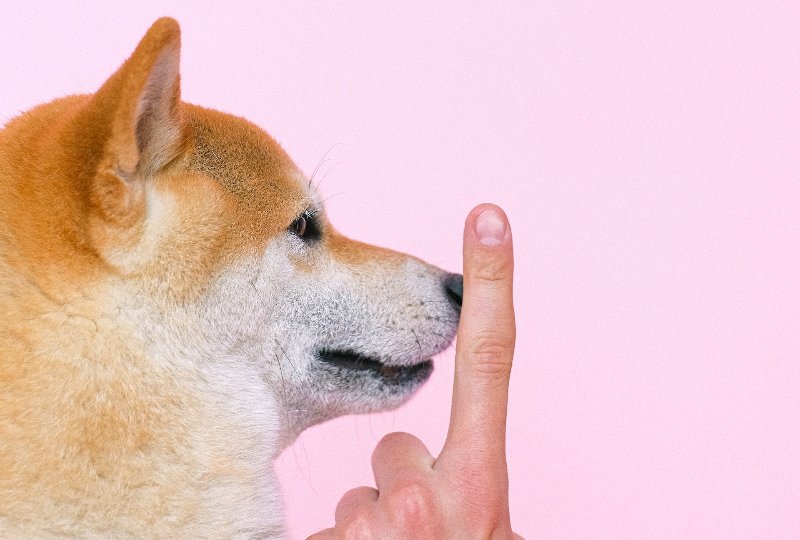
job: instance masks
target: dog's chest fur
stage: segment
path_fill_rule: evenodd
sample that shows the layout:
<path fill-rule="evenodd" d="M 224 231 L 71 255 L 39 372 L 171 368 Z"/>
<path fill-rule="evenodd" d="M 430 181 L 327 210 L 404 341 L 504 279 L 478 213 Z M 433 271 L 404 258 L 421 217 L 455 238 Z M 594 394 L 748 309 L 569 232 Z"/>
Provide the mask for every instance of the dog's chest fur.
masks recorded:
<path fill-rule="evenodd" d="M 207 537 L 272 537 L 282 537 L 282 512 L 273 465 L 281 440 L 278 408 L 256 373 L 237 359 L 215 358 L 213 363 L 204 353 L 208 348 L 195 336 L 165 326 L 147 305 L 135 305 L 132 298 L 123 309 L 108 311 L 108 296 L 121 296 L 109 287 L 104 302 L 76 298 L 61 308 L 30 291 L 27 303 L 37 312 L 19 312 L 18 336 L 0 336 L 0 346 L 5 353 L 27 359 L 22 366 L 0 362 L 0 378 L 4 391 L 0 398 L 0 426 L 6 438 L 0 457 L 0 530 L 12 537 L 75 535 L 85 537 L 125 534 L 134 537 Z M 30 515 L 27 520 L 6 522 L 6 516 Z M 2 478 L 3 472 L 13 472 L 13 477 Z"/>

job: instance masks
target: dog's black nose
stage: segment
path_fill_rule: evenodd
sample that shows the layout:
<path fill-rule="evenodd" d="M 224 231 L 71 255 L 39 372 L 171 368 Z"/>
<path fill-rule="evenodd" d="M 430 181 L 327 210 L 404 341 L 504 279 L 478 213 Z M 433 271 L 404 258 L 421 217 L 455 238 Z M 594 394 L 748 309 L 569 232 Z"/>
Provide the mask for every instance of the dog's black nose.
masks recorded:
<path fill-rule="evenodd" d="M 460 311 L 462 303 L 463 291 L 463 275 L 453 273 L 447 275 L 444 279 L 444 285 L 446 293 L 451 302 L 456 309 Z"/>

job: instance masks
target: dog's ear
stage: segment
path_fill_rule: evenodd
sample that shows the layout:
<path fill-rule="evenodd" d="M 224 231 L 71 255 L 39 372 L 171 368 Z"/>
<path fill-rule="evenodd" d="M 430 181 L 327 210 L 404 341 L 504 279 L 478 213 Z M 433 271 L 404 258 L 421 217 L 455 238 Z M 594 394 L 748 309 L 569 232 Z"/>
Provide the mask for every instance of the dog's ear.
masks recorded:
<path fill-rule="evenodd" d="M 85 136 L 94 143 L 94 154 L 98 159 L 92 197 L 107 217 L 121 217 L 131 210 L 130 204 L 135 197 L 136 187 L 179 155 L 187 142 L 187 131 L 181 110 L 179 76 L 180 42 L 180 27 L 173 18 L 161 18 L 152 25 L 131 56 L 104 84 L 92 98 L 87 110 Z"/>
<path fill-rule="evenodd" d="M 117 166 L 126 173 L 150 174 L 162 167 L 172 159 L 181 143 L 184 129 L 182 125 L 180 110 L 179 62 L 180 58 L 180 29 L 177 22 L 170 18 L 161 18 L 152 25 L 131 56 L 94 96 L 93 105 L 102 109 L 111 130 L 106 145 L 105 152 L 117 158 Z"/>

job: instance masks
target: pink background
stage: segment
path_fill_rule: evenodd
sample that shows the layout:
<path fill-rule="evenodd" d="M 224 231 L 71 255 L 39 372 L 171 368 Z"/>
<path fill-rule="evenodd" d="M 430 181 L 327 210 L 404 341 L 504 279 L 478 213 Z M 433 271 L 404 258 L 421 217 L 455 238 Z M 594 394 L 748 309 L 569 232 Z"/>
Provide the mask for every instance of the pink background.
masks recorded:
<path fill-rule="evenodd" d="M 507 209 L 516 236 L 518 344 L 511 394 L 508 444 L 513 524 L 529 538 L 800 538 L 800 186 L 800 2 L 528 2 L 487 7 L 444 1 L 428 6 L 378 2 L 197 4 L 83 2 L 77 9 L 24 2 L 4 5 L 0 17 L 0 117 L 4 120 L 33 105 L 67 93 L 93 91 L 128 56 L 149 25 L 160 15 L 174 15 L 183 26 L 183 91 L 185 100 L 246 116 L 272 133 L 309 174 L 331 145 L 322 188 L 333 222 L 351 236 L 415 254 L 452 271 L 460 269 L 462 219 L 477 202 L 493 201 Z M 279 461 L 291 529 L 296 539 L 331 524 L 336 501 L 348 488 L 372 482 L 368 457 L 382 435 L 393 430 L 411 430 L 437 452 L 447 431 L 453 350 L 439 358 L 434 378 L 407 407 L 393 413 L 341 419 L 307 432 Z"/>

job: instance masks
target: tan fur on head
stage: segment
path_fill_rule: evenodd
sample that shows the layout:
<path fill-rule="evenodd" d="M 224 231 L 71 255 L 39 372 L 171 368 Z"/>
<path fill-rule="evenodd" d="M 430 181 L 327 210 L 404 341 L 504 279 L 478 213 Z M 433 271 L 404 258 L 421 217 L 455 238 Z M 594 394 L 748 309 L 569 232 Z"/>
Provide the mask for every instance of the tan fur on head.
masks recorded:
<path fill-rule="evenodd" d="M 69 96 L 38 107 L 11 121 L 0 133 L 0 501 L 1 537 L 206 537 L 282 537 L 283 526 L 273 460 L 305 427 L 341 414 L 381 410 L 402 404 L 431 372 L 427 359 L 451 343 L 458 317 L 442 286 L 445 273 L 412 257 L 350 240 L 335 231 L 302 173 L 269 134 L 244 119 L 181 102 L 179 76 L 180 30 L 174 19 L 158 19 L 123 66 L 93 95 Z M 302 238 L 294 224 L 305 219 L 316 237 Z"/>

